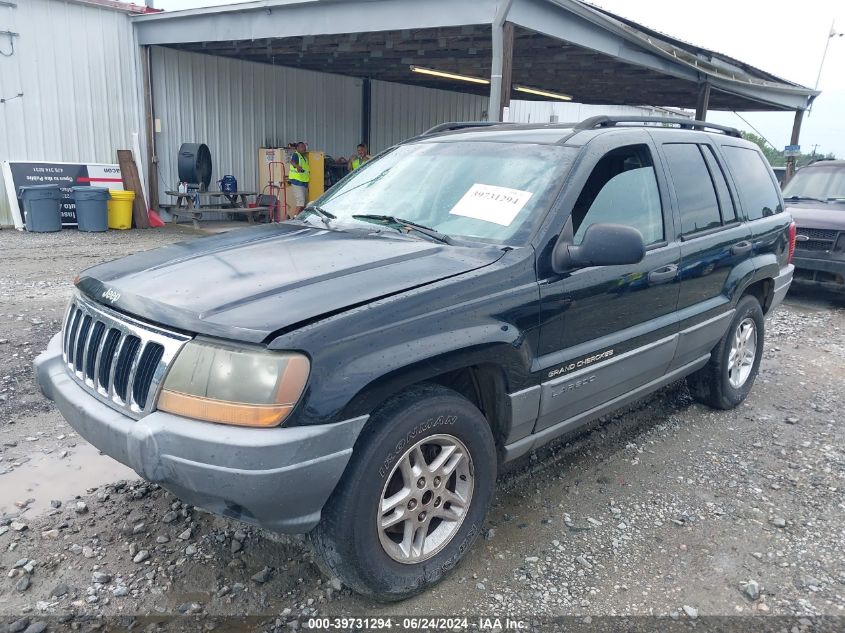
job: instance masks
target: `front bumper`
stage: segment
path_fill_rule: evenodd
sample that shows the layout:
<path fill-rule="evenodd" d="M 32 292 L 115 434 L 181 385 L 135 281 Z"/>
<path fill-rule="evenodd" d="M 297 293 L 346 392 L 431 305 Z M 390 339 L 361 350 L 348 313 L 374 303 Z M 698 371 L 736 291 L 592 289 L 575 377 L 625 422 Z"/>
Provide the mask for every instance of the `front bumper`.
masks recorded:
<path fill-rule="evenodd" d="M 328 425 L 264 429 L 233 427 L 197 421 L 157 411 L 138 420 L 134 420 L 102 403 L 68 377 L 62 357 L 59 334 L 35 360 L 37 382 L 45 395 L 52 400 L 71 426 L 84 438 L 104 453 L 129 466 L 145 479 L 160 484 L 184 501 L 213 512 L 281 532 L 303 533 L 311 530 L 319 521 L 321 510 L 340 478 L 351 456 L 354 443 L 368 415 Z"/>
<path fill-rule="evenodd" d="M 845 290 L 845 260 L 813 258 L 804 256 L 797 253 L 793 259 L 794 263 L 800 274 L 796 274 L 796 281 L 812 283 L 839 290 Z"/>

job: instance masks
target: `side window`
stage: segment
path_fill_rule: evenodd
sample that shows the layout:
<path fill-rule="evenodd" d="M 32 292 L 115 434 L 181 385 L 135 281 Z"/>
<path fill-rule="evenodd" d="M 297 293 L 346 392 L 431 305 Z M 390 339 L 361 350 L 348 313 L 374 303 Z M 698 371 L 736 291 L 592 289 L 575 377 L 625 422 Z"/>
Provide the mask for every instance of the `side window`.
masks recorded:
<path fill-rule="evenodd" d="M 572 211 L 574 244 L 580 244 L 588 226 L 598 223 L 613 223 L 627 225 L 637 229 L 642 233 L 646 246 L 664 240 L 664 233 L 662 209 L 652 158 L 647 145 L 634 145 L 615 149 L 604 156 L 598 161 L 579 196 Z"/>
<path fill-rule="evenodd" d="M 773 215 L 783 211 L 777 189 L 762 156 L 756 150 L 734 146 L 722 146 L 723 151 L 737 188 L 744 212 L 749 220 L 754 220 Z"/>
<path fill-rule="evenodd" d="M 702 149 L 718 194 L 722 213 L 722 220 L 725 225 L 736 221 L 736 212 L 733 197 L 728 186 L 723 170 L 716 157 L 712 147 L 708 145 L 702 145 Z"/>
<path fill-rule="evenodd" d="M 681 222 L 681 234 L 686 235 L 716 227 L 721 226 L 721 218 L 718 201 L 711 176 L 698 144 L 665 144 L 663 148 L 668 164 L 678 202 Z"/>

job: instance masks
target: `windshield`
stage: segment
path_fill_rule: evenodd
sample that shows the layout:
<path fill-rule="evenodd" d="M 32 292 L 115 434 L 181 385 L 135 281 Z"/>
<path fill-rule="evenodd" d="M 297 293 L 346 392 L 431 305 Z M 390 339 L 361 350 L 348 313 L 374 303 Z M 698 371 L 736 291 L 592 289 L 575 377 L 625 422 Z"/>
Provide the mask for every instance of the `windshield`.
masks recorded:
<path fill-rule="evenodd" d="M 369 162 L 336 185 L 313 204 L 336 218 L 330 222 L 374 223 L 375 219 L 352 216 L 382 215 L 419 224 L 449 236 L 500 243 L 524 243 L 538 220 L 549 206 L 577 150 L 558 146 L 484 142 L 431 142 L 402 145 Z"/>
<path fill-rule="evenodd" d="M 832 165 L 828 166 L 814 166 L 804 168 L 798 171 L 790 182 L 784 187 L 783 194 L 786 199 L 791 197 L 808 198 L 814 198 L 822 200 L 835 199 L 845 200 L 845 166 L 839 165 Z"/>

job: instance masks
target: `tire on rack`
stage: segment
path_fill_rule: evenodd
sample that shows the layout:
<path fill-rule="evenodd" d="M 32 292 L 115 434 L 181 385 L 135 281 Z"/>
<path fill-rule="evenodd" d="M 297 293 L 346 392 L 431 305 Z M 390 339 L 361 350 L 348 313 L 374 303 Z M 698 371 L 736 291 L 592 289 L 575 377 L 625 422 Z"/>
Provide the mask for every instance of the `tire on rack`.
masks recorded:
<path fill-rule="evenodd" d="M 765 322 L 763 312 L 759 302 L 754 296 L 746 295 L 740 299 L 729 328 L 712 352 L 709 362 L 701 369 L 689 376 L 688 383 L 692 394 L 696 400 L 713 408 L 726 410 L 734 408 L 744 401 L 752 387 L 758 372 L 762 356 L 765 330 Z"/>
<path fill-rule="evenodd" d="M 412 596 L 441 580 L 461 560 L 480 532 L 494 493 L 497 467 L 496 450 L 490 426 L 479 410 L 463 396 L 443 386 L 426 384 L 414 387 L 390 399 L 374 414 L 356 442 L 354 453 L 340 483 L 323 509 L 321 520 L 310 537 L 325 569 L 355 591 L 381 601 L 396 601 Z"/>

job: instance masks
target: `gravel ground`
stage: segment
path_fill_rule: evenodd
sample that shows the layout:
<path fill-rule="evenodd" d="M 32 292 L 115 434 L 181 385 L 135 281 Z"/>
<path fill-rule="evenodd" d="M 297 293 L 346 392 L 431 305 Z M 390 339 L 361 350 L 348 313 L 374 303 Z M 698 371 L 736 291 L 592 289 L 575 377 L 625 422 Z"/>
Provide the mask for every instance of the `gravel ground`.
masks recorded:
<path fill-rule="evenodd" d="M 767 344 L 760 375 L 748 400 L 733 412 L 717 412 L 693 403 L 683 382 L 661 391 L 569 441 L 527 457 L 501 475 L 497 495 L 482 536 L 456 571 L 436 588 L 400 604 L 379 605 L 360 598 L 319 572 L 304 538 L 277 536 L 196 510 L 161 489 L 103 467 L 97 482 L 60 475 L 62 460 L 102 461 L 75 435 L 33 383 L 31 361 L 58 328 L 76 271 L 98 262 L 197 235 L 188 228 L 110 233 L 94 236 L 67 231 L 53 236 L 0 231 L 0 323 L 0 487 L 19 495 L 17 506 L 4 507 L 0 528 L 0 623 L 38 624 L 96 627 L 106 616 L 252 616 L 250 627 L 292 629 L 313 615 L 443 615 L 505 613 L 515 616 L 662 616 L 683 622 L 708 616 L 800 616 L 845 615 L 845 432 L 841 425 L 845 388 L 845 314 L 841 300 L 807 291 L 794 294 L 767 322 Z M 13 478 L 46 479 L 45 490 Z"/>

